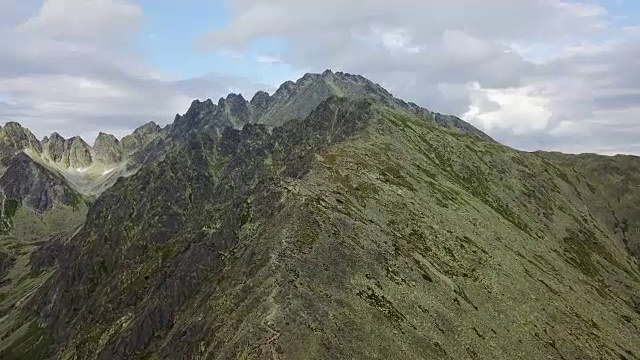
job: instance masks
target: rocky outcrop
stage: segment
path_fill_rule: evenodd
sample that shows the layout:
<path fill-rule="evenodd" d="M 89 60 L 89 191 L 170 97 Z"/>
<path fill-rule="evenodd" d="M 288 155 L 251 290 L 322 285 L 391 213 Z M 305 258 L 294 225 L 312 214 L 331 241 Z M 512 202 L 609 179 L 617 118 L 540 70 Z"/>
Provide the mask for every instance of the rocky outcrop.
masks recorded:
<path fill-rule="evenodd" d="M 113 135 L 100 132 L 95 142 L 93 147 L 94 161 L 100 164 L 117 164 L 123 160 L 122 148 L 118 139 Z"/>
<path fill-rule="evenodd" d="M 251 122 L 252 118 L 252 111 L 248 102 L 244 98 L 241 94 L 232 94 L 234 93 L 228 95 L 226 99 L 225 98 L 221 98 L 218 103 L 218 107 L 221 108 L 224 113 L 226 113 L 230 120 L 232 127 L 239 127 L 247 123 Z"/>
<path fill-rule="evenodd" d="M 40 143 L 34 135 L 27 129 L 15 122 L 7 122 L 4 127 L 0 128 L 0 164 L 4 164 L 19 151 L 28 150 L 36 152 L 41 152 L 42 148 Z"/>
<path fill-rule="evenodd" d="M 80 137 L 73 137 L 67 140 L 65 149 L 66 153 L 63 162 L 65 166 L 77 169 L 80 169 L 90 167 L 93 163 L 90 146 Z"/>
<path fill-rule="evenodd" d="M 261 113 L 265 111 L 270 106 L 271 102 L 271 98 L 269 94 L 267 92 L 263 91 L 258 91 L 251 100 L 250 103 L 251 107 L 255 109 L 256 112 Z"/>
<path fill-rule="evenodd" d="M 54 132 L 47 138 L 42 142 L 44 156 L 53 162 L 58 163 L 62 163 L 66 157 L 67 159 L 69 154 L 66 154 L 67 145 L 66 144 L 66 140 L 60 135 L 56 132 Z"/>
<path fill-rule="evenodd" d="M 92 150 L 90 146 L 81 138 L 76 136 L 69 139 L 66 139 L 56 132 L 54 132 L 42 142 L 42 154 L 44 158 L 51 162 L 56 163 L 66 168 L 81 169 L 90 167 L 93 163 L 93 159 L 91 154 Z"/>
<path fill-rule="evenodd" d="M 144 148 L 151 143 L 163 136 L 162 128 L 154 122 L 150 122 L 135 129 L 133 133 L 122 138 L 121 142 L 120 142 L 125 154 L 130 154 Z"/>

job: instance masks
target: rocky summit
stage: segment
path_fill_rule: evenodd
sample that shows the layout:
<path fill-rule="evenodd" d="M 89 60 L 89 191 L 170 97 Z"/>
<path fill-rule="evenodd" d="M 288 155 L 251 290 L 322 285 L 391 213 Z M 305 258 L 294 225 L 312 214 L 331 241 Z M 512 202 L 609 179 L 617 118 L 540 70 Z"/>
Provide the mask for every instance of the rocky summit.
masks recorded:
<path fill-rule="evenodd" d="M 3 161 L 0 254 L 0 359 L 581 359 L 640 359 L 640 157 L 521 152 L 504 146 L 457 117 L 438 114 L 394 97 L 380 86 L 360 76 L 328 71 L 283 84 L 273 95 L 260 91 L 249 101 L 235 93 L 217 101 L 194 101 L 186 113 L 164 128 L 150 122 L 121 140 L 102 133 L 92 148 L 76 138 L 66 140 L 55 133 L 41 142 L 17 124 L 7 124 L 0 133 Z"/>

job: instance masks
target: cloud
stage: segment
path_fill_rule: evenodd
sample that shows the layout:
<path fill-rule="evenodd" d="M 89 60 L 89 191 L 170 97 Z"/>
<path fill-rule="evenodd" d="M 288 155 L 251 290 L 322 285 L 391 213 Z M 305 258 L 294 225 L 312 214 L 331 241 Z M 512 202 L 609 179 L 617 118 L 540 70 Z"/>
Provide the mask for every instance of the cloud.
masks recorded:
<path fill-rule="evenodd" d="M 137 29 L 142 19 L 142 9 L 138 6 L 131 3 L 109 0 L 46 0 L 42 6 L 38 15 L 29 19 L 15 28 L 15 31 L 40 36 L 45 33 L 47 37 L 56 38 L 96 41 L 100 39 L 111 38 L 129 33 Z"/>
<path fill-rule="evenodd" d="M 461 116 L 465 120 L 479 125 L 488 132 L 495 128 L 508 129 L 512 131 L 514 135 L 522 135 L 547 129 L 552 114 L 548 109 L 548 100 L 536 93 L 536 89 L 524 87 L 497 90 L 483 89 L 477 83 L 469 88 L 471 92 L 471 104 L 468 111 Z"/>
<path fill-rule="evenodd" d="M 164 124 L 172 121 L 175 114 L 184 112 L 194 98 L 204 98 L 226 94 L 230 88 L 254 91 L 261 86 L 237 77 L 211 74 L 191 79 L 178 80 L 165 77 L 156 70 L 144 63 L 133 41 L 144 19 L 142 9 L 132 1 L 114 0 L 51 0 L 25 5 L 29 2 L 4 2 L 0 0 L 0 10 L 12 11 L 12 26 L 0 27 L 0 46 L 5 50 L 0 52 L 0 121 L 19 121 L 41 137 L 56 130 L 66 136 L 80 135 L 90 142 L 99 131 L 107 131 L 119 136 L 127 135 L 134 128 L 151 120 Z"/>
<path fill-rule="evenodd" d="M 275 64 L 282 63 L 282 59 L 281 59 L 280 55 L 276 54 L 274 55 L 260 55 L 256 58 L 256 62 L 264 64 Z"/>
<path fill-rule="evenodd" d="M 640 98 L 640 73 L 634 71 L 639 57 L 636 26 L 616 26 L 620 20 L 605 8 L 586 1 L 540 0 L 448 0 L 445 5 L 440 1 L 395 0 L 392 4 L 384 0 L 322 1 L 268 0 L 228 0 L 226 4 L 233 16 L 226 26 L 204 35 L 198 45 L 205 48 L 225 47 L 241 51 L 257 41 L 273 38 L 284 40 L 286 47 L 279 58 L 294 68 L 315 71 L 331 68 L 365 75 L 380 83 L 396 95 L 418 103 L 436 111 L 452 113 L 461 116 L 512 146 L 525 149 L 580 149 L 589 148 L 638 153 L 640 130 L 633 126 Z M 601 134 L 597 141 L 588 139 L 585 134 Z M 613 128 L 626 130 L 623 134 Z"/>

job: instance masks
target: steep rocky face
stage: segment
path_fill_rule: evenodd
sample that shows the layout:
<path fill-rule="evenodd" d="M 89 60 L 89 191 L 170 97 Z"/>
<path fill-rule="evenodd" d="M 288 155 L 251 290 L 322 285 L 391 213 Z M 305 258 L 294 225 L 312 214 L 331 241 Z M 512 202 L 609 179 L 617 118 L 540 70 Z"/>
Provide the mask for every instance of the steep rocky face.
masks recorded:
<path fill-rule="evenodd" d="M 0 163 L 5 163 L 18 152 L 26 149 L 41 152 L 41 144 L 33 134 L 32 132 L 15 122 L 7 122 L 4 127 L 0 128 Z"/>
<path fill-rule="evenodd" d="M 94 157 L 94 161 L 100 164 L 115 164 L 121 162 L 123 158 L 122 148 L 118 139 L 113 135 L 100 132 L 94 144 L 93 149 Z"/>
<path fill-rule="evenodd" d="M 44 140 L 42 144 L 43 148 L 43 154 L 50 160 L 57 163 L 62 162 L 66 155 L 65 153 L 66 149 L 66 140 L 61 136 L 58 133 L 54 132 L 48 138 Z"/>
<path fill-rule="evenodd" d="M 78 137 L 72 137 L 66 141 L 65 156 L 63 160 L 64 164 L 68 167 L 79 169 L 86 168 L 92 165 L 93 162 L 91 154 L 91 148 L 82 138 Z"/>
<path fill-rule="evenodd" d="M 223 109 L 223 110 L 228 116 L 232 124 L 232 127 L 239 127 L 245 124 L 250 122 L 252 119 L 252 111 L 248 102 L 244 98 L 241 94 L 229 94 L 225 100 L 225 98 L 221 98 L 218 103 L 218 107 Z"/>
<path fill-rule="evenodd" d="M 146 147 L 150 143 L 162 136 L 162 128 L 154 122 L 150 122 L 143 125 L 138 128 L 130 135 L 125 136 L 121 141 L 122 148 L 123 148 L 126 154 L 130 154 L 138 150 Z"/>
<path fill-rule="evenodd" d="M 640 356 L 640 298 L 640 267 L 623 240 L 623 233 L 598 214 L 613 213 L 622 219 L 621 211 L 612 206 L 595 213 L 589 205 L 610 196 L 597 190 L 595 173 L 586 174 L 542 155 L 518 152 L 481 137 L 444 127 L 376 100 L 347 100 L 331 97 L 307 116 L 272 129 L 248 123 L 242 130 L 209 128 L 193 134 L 129 178 L 121 179 L 95 202 L 81 231 L 55 251 L 58 269 L 30 306 L 35 332 L 52 344 L 37 353 L 43 358 L 113 359 L 232 358 L 445 358 L 468 359 L 560 358 L 571 359 L 632 358 Z M 34 349 L 34 337 L 21 337 L 12 345 L 18 349 Z M 614 166 L 622 171 L 634 169 L 640 159 L 628 158 L 629 167 Z M 606 164 L 607 157 L 587 161 Z M 632 190 L 636 178 L 626 176 Z"/>
<path fill-rule="evenodd" d="M 298 178 L 308 171 L 314 154 L 309 150 L 326 148 L 331 141 L 338 141 L 363 128 L 367 120 L 364 108 L 361 116 L 344 121 L 342 117 L 334 118 L 336 112 L 347 112 L 366 107 L 366 104 L 350 104 L 337 99 L 322 108 L 305 122 L 305 130 L 300 124 L 275 130 L 271 136 L 264 126 L 247 125 L 242 131 L 227 129 L 220 135 L 212 131 L 197 134 L 186 144 L 152 167 L 144 167 L 132 178 L 119 182 L 99 199 L 89 216 L 85 228 L 72 243 L 79 245 L 62 263 L 64 281 L 55 285 L 76 288 L 56 301 L 55 312 L 47 315 L 51 324 L 62 323 L 71 316 L 79 316 L 74 322 L 82 332 L 84 316 L 119 316 L 115 311 L 105 312 L 93 307 L 106 300 L 88 297 L 100 282 L 94 281 L 119 271 L 120 261 L 127 258 L 135 269 L 158 252 L 167 271 L 159 277 L 155 266 L 130 284 L 125 293 L 106 301 L 121 310 L 138 302 L 149 316 L 136 320 L 131 329 L 113 338 L 101 352 L 101 358 L 123 358 L 144 351 L 155 334 L 167 330 L 178 308 L 193 295 L 210 288 L 207 279 L 215 269 L 220 269 L 222 253 L 235 247 L 242 224 L 268 217 L 272 210 L 277 209 L 283 194 L 277 183 L 281 177 Z M 125 232 L 140 235 L 130 247 L 128 237 L 123 237 L 118 224 L 126 219 L 133 226 Z M 74 315 L 73 308 L 86 301 L 93 302 L 86 309 Z M 157 282 L 158 291 L 147 292 L 146 281 Z M 109 246 L 97 246 L 102 240 L 93 243 L 91 239 L 108 239 Z M 79 353 L 86 354 L 95 344 L 88 344 Z M 118 285 L 114 282 L 108 285 L 105 281 L 104 286 L 116 291 Z M 153 197 L 138 197 L 139 192 L 154 193 Z M 89 248 L 82 251 L 84 240 Z M 65 335 L 61 328 L 57 335 Z M 119 210 L 112 208 L 117 202 Z M 98 310 L 99 314 L 89 315 Z"/>
<path fill-rule="evenodd" d="M 91 148 L 81 137 L 73 137 L 67 140 L 56 132 L 54 132 L 41 144 L 42 148 L 41 153 L 48 161 L 59 164 L 65 168 L 69 168 L 80 169 L 90 167 L 93 163 L 91 152 Z"/>
<path fill-rule="evenodd" d="M 251 107 L 255 109 L 256 112 L 261 113 L 265 111 L 270 105 L 271 101 L 271 97 L 270 96 L 267 92 L 263 91 L 258 91 L 251 100 L 250 103 Z"/>
<path fill-rule="evenodd" d="M 51 210 L 56 203 L 58 203 L 71 206 L 79 200 L 79 195 L 73 190 L 69 186 L 63 178 L 55 175 L 41 165 L 32 160 L 29 156 L 22 152 L 12 158 L 9 162 L 6 170 L 0 179 L 0 186 L 7 200 L 14 200 L 21 204 L 25 204 L 35 210 L 42 212 Z"/>

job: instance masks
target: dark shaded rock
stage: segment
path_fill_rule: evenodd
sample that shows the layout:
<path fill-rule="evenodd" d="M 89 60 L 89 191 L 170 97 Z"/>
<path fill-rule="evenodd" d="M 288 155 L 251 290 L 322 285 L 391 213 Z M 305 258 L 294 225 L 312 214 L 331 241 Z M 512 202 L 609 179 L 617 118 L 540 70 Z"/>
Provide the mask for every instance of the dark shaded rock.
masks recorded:
<path fill-rule="evenodd" d="M 6 172 L 0 178 L 0 184 L 7 198 L 15 200 L 36 210 L 42 212 L 49 210 L 57 203 L 68 205 L 72 205 L 79 199 L 79 195 L 72 189 L 69 186 L 64 179 L 59 176 L 55 175 L 41 165 L 35 162 L 25 153 L 21 152 L 12 158 L 8 163 Z"/>
<path fill-rule="evenodd" d="M 263 91 L 258 91 L 250 101 L 250 105 L 259 112 L 264 110 L 270 106 L 270 103 L 271 97 L 267 92 Z"/>
<path fill-rule="evenodd" d="M 43 154 L 48 157 L 52 161 L 58 163 L 62 163 L 67 155 L 65 152 L 67 147 L 66 144 L 66 140 L 56 132 L 54 132 L 48 137 L 46 142 L 43 143 Z"/>
<path fill-rule="evenodd" d="M 7 273 L 13 266 L 15 264 L 16 258 L 4 252 L 0 251 L 0 280 L 1 280 L 5 277 Z"/>
<path fill-rule="evenodd" d="M 229 115 L 232 121 L 232 126 L 236 127 L 241 126 L 251 121 L 251 110 L 248 103 L 241 94 L 232 94 L 234 93 L 228 95 L 226 99 L 221 99 L 218 106 L 224 109 Z"/>

